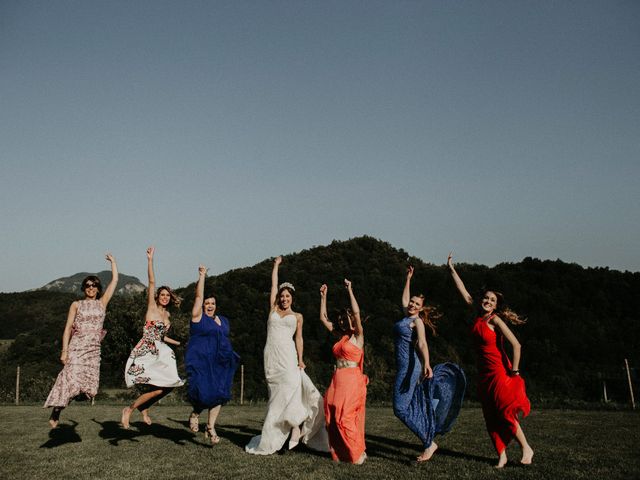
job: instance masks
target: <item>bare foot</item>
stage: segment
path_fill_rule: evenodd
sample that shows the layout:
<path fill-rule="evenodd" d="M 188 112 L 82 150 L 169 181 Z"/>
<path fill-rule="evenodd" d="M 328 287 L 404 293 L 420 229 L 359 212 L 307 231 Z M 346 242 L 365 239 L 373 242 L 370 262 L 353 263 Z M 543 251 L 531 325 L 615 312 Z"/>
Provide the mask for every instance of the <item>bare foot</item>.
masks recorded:
<path fill-rule="evenodd" d="M 52 429 L 54 429 L 58 426 L 59 420 L 55 420 L 50 418 L 49 421 L 49 423 Z"/>
<path fill-rule="evenodd" d="M 365 461 L 367 459 L 367 455 L 366 452 L 363 452 L 359 459 L 354 463 L 357 465 L 362 465 Z"/>
<path fill-rule="evenodd" d="M 124 407 L 122 411 L 121 423 L 124 429 L 129 429 L 130 427 L 129 423 L 130 419 L 130 414 L 131 416 L 132 411 L 130 407 Z"/>
<path fill-rule="evenodd" d="M 189 417 L 189 427 L 192 432 L 197 433 L 199 430 L 199 416 L 196 412 L 192 412 Z"/>
<path fill-rule="evenodd" d="M 299 426 L 297 426 L 291 429 L 291 435 L 288 446 L 289 450 L 293 449 L 294 448 L 298 445 L 300 437 L 301 437 L 301 431 Z"/>
<path fill-rule="evenodd" d="M 499 459 L 497 464 L 496 464 L 495 468 L 502 468 L 506 465 L 508 458 L 507 460 L 506 450 L 499 455 Z"/>
<path fill-rule="evenodd" d="M 150 425 L 152 424 L 152 420 L 148 414 L 148 409 L 147 411 L 146 409 L 141 412 L 142 414 L 143 420 L 145 424 Z"/>
<path fill-rule="evenodd" d="M 520 463 L 526 465 L 530 465 L 532 462 L 532 458 L 534 454 L 534 452 L 532 448 L 528 445 L 523 449 L 523 451 L 521 461 Z"/>
<path fill-rule="evenodd" d="M 417 459 L 418 462 L 424 462 L 430 460 L 433 455 L 438 448 L 438 445 L 434 442 L 431 443 L 431 444 Z"/>

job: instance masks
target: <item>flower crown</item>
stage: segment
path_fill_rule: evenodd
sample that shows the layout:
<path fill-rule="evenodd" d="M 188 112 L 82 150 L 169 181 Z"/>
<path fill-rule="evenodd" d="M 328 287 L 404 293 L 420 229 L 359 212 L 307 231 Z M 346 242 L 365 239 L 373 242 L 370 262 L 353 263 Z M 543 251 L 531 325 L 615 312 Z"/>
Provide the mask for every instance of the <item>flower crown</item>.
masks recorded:
<path fill-rule="evenodd" d="M 295 292 L 295 288 L 292 284 L 288 282 L 283 282 L 285 283 L 280 284 L 278 288 L 278 290 L 282 290 L 282 289 L 286 288 L 294 292 Z"/>

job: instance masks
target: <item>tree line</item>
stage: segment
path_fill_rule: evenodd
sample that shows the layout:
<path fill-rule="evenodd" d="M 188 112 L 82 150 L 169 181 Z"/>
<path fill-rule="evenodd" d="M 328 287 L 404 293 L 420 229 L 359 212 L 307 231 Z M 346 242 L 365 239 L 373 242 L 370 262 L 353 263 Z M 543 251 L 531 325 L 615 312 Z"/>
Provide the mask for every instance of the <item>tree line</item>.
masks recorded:
<path fill-rule="evenodd" d="M 557 260 L 541 260 L 528 257 L 517 263 L 502 263 L 492 267 L 475 264 L 458 264 L 457 269 L 472 295 L 484 286 L 503 292 L 509 307 L 528 318 L 527 323 L 513 329 L 523 346 L 522 370 L 531 400 L 547 399 L 596 401 L 602 396 L 602 380 L 622 379 L 624 358 L 637 367 L 640 336 L 639 307 L 640 273 L 615 271 L 607 268 L 587 268 Z M 334 340 L 319 322 L 319 287 L 323 282 L 329 285 L 329 313 L 348 304 L 348 296 L 342 284 L 344 277 L 351 280 L 365 319 L 365 369 L 370 378 L 367 397 L 373 400 L 390 400 L 395 372 L 392 326 L 403 316 L 400 302 L 406 268 L 409 263 L 416 268 L 411 292 L 425 294 L 427 302 L 438 307 L 444 316 L 438 321 L 438 335 L 428 339 L 433 364 L 449 360 L 460 364 L 468 377 L 467 398 L 475 399 L 475 354 L 469 332 L 472 313 L 461 300 L 445 266 L 429 264 L 385 242 L 366 236 L 313 248 L 285 256 L 280 271 L 280 280 L 294 283 L 296 290 L 294 309 L 304 315 L 304 355 L 307 372 L 322 391 L 329 384 L 333 369 L 331 349 Z M 20 365 L 26 383 L 22 392 L 25 399 L 44 400 L 61 366 L 59 361 L 61 338 L 69 305 L 78 295 L 43 291 L 0 294 L 0 338 L 13 339 L 9 347 L 0 352 L 0 401 L 10 401 L 15 387 L 15 366 Z M 216 295 L 219 313 L 230 319 L 232 342 L 245 367 L 245 399 L 266 399 L 268 395 L 264 378 L 262 352 L 265 343 L 272 259 L 267 259 L 251 267 L 238 269 L 206 278 L 205 292 Z M 123 369 L 130 351 L 141 336 L 147 297 L 142 293 L 131 297 L 116 296 L 110 303 L 105 323 L 107 334 L 102 344 L 101 387 L 124 388 Z M 183 343 L 175 352 L 183 374 L 184 347 L 188 340 L 190 312 L 195 293 L 195 283 L 175 291 L 184 298 L 180 309 L 172 312 L 172 336 Z M 610 395 L 616 396 L 617 380 L 609 383 Z"/>

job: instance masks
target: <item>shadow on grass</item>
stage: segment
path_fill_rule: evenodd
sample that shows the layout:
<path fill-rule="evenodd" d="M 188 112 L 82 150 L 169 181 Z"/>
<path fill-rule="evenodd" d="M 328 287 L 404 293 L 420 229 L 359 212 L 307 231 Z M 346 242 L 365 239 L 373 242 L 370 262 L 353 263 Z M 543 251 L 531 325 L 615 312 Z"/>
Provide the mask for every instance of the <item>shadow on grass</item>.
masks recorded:
<path fill-rule="evenodd" d="M 79 423 L 71 420 L 72 425 L 60 423 L 57 428 L 51 429 L 49 432 L 49 440 L 40 446 L 40 448 L 54 448 L 69 443 L 77 443 L 82 442 L 80 435 L 76 432 L 76 428 Z"/>
<path fill-rule="evenodd" d="M 406 464 L 416 464 L 416 457 L 423 451 L 418 441 L 411 443 L 400 440 L 374 435 L 366 434 L 365 436 L 367 448 L 367 455 L 370 457 L 378 457 Z M 444 448 L 439 448 L 435 455 L 439 455 L 475 461 L 492 465 L 495 463 L 495 459 L 466 453 Z M 416 455 L 407 457 L 405 451 L 407 449 L 416 451 Z M 399 458 L 406 458 L 406 461 L 399 461 Z"/>
<path fill-rule="evenodd" d="M 216 426 L 216 433 L 222 438 L 229 440 L 230 442 L 243 449 L 252 437 L 261 433 L 261 431 L 249 427 L 245 425 L 228 425 L 217 423 Z M 169 418 L 167 420 L 174 422 L 183 426 L 190 433 L 188 420 L 180 420 Z M 204 436 L 204 428 L 206 427 L 206 423 L 201 422 L 199 425 L 199 434 Z"/>
<path fill-rule="evenodd" d="M 229 441 L 244 451 L 245 447 L 253 437 L 260 434 L 261 430 L 249 427 L 248 425 L 228 425 L 216 423 L 216 432 L 221 438 Z M 273 454 L 283 455 L 301 453 L 327 458 L 329 453 L 315 451 L 309 448 L 303 443 L 298 444 L 293 450 L 288 450 L 288 443 L 289 439 L 288 437 L 282 448 Z M 189 426 L 188 420 L 180 420 L 169 418 L 166 419 L 181 425 L 188 430 Z M 206 424 L 201 422 L 199 425 L 199 433 L 204 431 Z M 204 435 L 202 433 L 197 434 Z"/>
<path fill-rule="evenodd" d="M 183 446 L 188 443 L 207 447 L 210 445 L 197 441 L 195 434 L 188 430 L 172 428 L 166 426 L 158 423 L 148 425 L 143 422 L 137 422 L 131 423 L 131 428 L 127 430 L 123 428 L 119 422 L 115 421 L 98 422 L 95 418 L 91 420 L 100 425 L 102 429 L 99 433 L 100 437 L 109 441 L 110 445 L 117 446 L 122 441 L 138 442 L 140 437 L 152 436 L 161 439 L 171 440 L 175 444 Z"/>

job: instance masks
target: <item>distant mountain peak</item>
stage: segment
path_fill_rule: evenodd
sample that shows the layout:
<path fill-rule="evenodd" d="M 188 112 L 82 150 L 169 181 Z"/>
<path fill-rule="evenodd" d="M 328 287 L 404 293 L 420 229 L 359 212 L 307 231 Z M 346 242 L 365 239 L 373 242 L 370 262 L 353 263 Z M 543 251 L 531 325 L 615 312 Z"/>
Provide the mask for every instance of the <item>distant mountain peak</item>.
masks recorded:
<path fill-rule="evenodd" d="M 84 278 L 90 275 L 96 275 L 100 280 L 103 286 L 103 291 L 109 283 L 111 279 L 111 271 L 106 270 L 96 273 L 80 272 L 67 277 L 63 277 L 53 280 L 42 287 L 34 290 L 41 290 L 76 293 L 81 293 L 81 285 Z M 120 273 L 116 294 L 127 296 L 137 294 L 145 290 L 146 286 L 142 284 L 138 278 Z"/>

